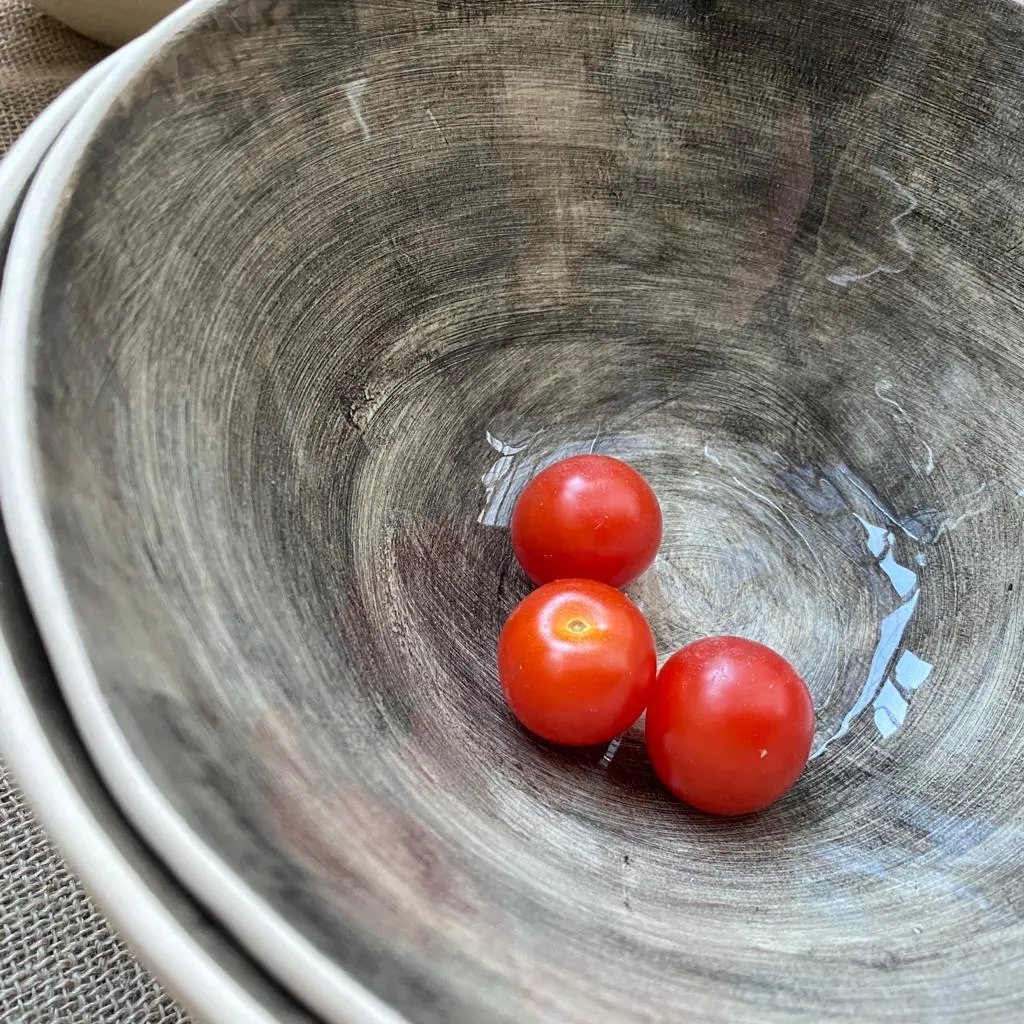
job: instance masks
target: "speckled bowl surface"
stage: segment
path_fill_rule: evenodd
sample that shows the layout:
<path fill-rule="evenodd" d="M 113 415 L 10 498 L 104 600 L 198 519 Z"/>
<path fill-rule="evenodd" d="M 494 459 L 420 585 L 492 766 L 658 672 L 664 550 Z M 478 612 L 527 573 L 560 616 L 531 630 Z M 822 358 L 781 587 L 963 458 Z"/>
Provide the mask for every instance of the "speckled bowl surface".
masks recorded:
<path fill-rule="evenodd" d="M 41 184 L 19 247 L 24 275 L 3 301 L 3 500 L 21 573 L 80 730 L 126 812 L 177 874 L 269 969 L 328 1021 L 525 1024 L 1019 1021 L 1024 1000 L 1024 733 L 1020 554 L 1024 537 L 1024 10 L 1014 3 L 649 0 L 256 1 L 192 5 L 158 56 L 93 104 L 92 123 L 64 141 L 70 163 Z M 626 457 L 651 479 L 665 509 L 666 539 L 655 567 L 630 590 L 650 617 L 662 655 L 704 633 L 739 633 L 778 647 L 807 677 L 819 715 L 814 758 L 796 790 L 766 813 L 729 822 L 691 812 L 658 787 L 636 729 L 607 750 L 565 752 L 536 743 L 509 720 L 495 679 L 494 646 L 503 618 L 528 589 L 507 539 L 510 504 L 532 472 L 563 454 L 592 450 Z"/>

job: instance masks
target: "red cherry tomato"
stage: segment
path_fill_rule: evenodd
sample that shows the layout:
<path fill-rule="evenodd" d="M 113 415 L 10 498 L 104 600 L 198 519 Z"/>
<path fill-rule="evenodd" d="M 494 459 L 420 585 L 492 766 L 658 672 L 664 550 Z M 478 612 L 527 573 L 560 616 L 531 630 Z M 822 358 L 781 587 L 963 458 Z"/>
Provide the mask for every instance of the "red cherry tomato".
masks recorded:
<path fill-rule="evenodd" d="M 511 521 L 512 544 L 519 562 L 534 582 L 543 583 L 556 579 L 577 578 L 594 579 L 620 588 L 641 574 L 654 560 L 662 535 L 662 512 L 654 492 L 638 472 L 622 461 L 604 455 L 582 455 L 565 459 L 541 471 L 523 490 L 514 509 Z"/>
<path fill-rule="evenodd" d="M 814 709 L 808 688 L 792 666 L 776 652 L 759 643 L 733 637 L 717 637 L 693 642 L 676 653 L 664 664 L 649 703 L 646 720 L 646 743 L 657 774 L 674 795 L 700 809 L 720 816 L 752 813 L 773 803 L 797 781 L 808 759 L 815 727 Z"/>
<path fill-rule="evenodd" d="M 513 611 L 502 630 L 498 646 L 498 670 L 503 692 L 513 713 L 526 728 L 549 741 L 566 745 L 583 746 L 607 743 L 631 726 L 643 712 L 657 673 L 654 637 L 644 616 L 630 600 L 614 588 L 592 580 L 563 580 L 543 585 L 524 599 Z"/>

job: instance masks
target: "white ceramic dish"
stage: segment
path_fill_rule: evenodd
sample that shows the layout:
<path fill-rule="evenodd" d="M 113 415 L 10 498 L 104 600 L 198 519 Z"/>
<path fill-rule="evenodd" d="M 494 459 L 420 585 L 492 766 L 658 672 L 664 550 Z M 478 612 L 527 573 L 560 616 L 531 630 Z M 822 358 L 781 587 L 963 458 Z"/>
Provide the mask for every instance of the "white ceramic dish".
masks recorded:
<path fill-rule="evenodd" d="M 35 5 L 51 16 L 63 22 L 76 31 L 112 46 L 118 46 L 140 35 L 177 6 L 181 0 L 34 0 Z"/>

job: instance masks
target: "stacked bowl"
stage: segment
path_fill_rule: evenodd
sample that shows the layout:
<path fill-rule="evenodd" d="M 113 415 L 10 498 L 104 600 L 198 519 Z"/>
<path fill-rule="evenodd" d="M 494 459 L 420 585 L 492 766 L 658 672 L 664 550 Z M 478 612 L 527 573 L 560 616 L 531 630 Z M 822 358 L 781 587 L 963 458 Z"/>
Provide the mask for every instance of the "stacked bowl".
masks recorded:
<path fill-rule="evenodd" d="M 1013 0 L 964 5 L 948 0 L 783 0 L 766 10 L 733 0 L 191 0 L 79 82 L 40 118 L 0 166 L 0 216 L 10 237 L 0 299 L 1 747 L 45 825 L 118 928 L 201 1022 L 515 1024 L 1018 1021 L 1024 1011 L 1024 617 L 1019 603 L 1024 517 L 1024 64 L 1024 10 Z M 665 654 L 702 633 L 745 635 L 781 650 L 811 685 L 818 723 L 813 757 L 799 786 L 767 812 L 727 821 L 690 811 L 657 785 L 635 728 L 605 750 L 566 750 L 539 743 L 511 723 L 495 679 L 494 646 L 504 618 L 529 589 L 508 544 L 508 511 L 527 480 L 558 457 L 590 450 L 620 456 L 640 468 L 661 497 L 666 535 L 654 567 L 631 589 Z"/>

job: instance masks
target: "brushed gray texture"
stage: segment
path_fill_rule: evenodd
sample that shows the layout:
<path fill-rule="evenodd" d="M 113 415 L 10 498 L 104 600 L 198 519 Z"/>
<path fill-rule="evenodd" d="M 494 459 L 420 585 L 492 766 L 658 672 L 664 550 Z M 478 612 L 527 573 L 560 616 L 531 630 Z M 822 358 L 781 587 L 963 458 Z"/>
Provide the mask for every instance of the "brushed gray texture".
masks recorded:
<path fill-rule="evenodd" d="M 50 530 L 88 652 L 120 725 L 157 785 L 201 837 L 290 923 L 413 1022 L 1015 1021 L 1024 997 L 1020 564 L 1022 453 L 1022 9 L 1006 2 L 748 2 L 268 0 L 226 5 L 149 67 L 96 135 L 67 196 L 42 288 L 32 364 L 39 467 Z M 512 726 L 496 687 L 493 646 L 504 615 L 527 590 L 502 527 L 517 486 L 547 459 L 586 449 L 623 454 L 651 478 L 666 511 L 666 548 L 636 591 L 664 652 L 703 633 L 735 631 L 778 646 L 808 677 L 819 713 L 818 756 L 788 799 L 750 820 L 715 821 L 690 812 L 659 789 L 634 732 L 614 751 L 568 753 L 541 746 Z"/>

